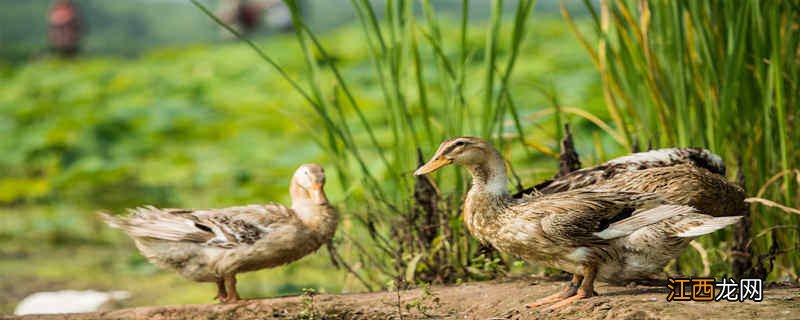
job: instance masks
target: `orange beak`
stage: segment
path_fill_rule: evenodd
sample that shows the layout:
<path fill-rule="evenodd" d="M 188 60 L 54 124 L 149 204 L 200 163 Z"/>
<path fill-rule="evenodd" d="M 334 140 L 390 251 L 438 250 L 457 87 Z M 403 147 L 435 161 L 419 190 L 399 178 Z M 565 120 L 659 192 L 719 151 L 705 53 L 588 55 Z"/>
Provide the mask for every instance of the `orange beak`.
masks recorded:
<path fill-rule="evenodd" d="M 314 182 L 313 184 L 312 182 L 311 190 L 309 190 L 309 193 L 311 197 L 314 202 L 321 205 L 329 203 L 328 202 L 328 200 L 324 192 L 323 188 L 323 184 L 321 183 Z"/>
<path fill-rule="evenodd" d="M 427 174 L 437 170 L 442 167 L 452 163 L 454 161 L 440 156 L 431 160 L 422 166 L 417 169 L 414 173 L 415 177 L 416 176 Z"/>

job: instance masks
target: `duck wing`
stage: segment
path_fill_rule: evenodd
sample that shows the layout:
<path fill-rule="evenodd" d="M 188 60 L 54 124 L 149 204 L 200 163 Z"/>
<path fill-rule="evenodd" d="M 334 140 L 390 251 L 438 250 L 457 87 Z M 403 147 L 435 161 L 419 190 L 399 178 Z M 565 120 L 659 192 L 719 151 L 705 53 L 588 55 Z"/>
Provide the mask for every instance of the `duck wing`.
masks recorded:
<path fill-rule="evenodd" d="M 151 206 L 147 206 L 129 210 L 131 216 L 125 217 L 114 216 L 104 213 L 100 213 L 101 218 L 110 226 L 121 229 L 133 237 L 141 237 L 180 242 L 194 242 L 217 247 L 230 248 L 242 245 L 251 245 L 272 231 L 279 224 L 292 222 L 297 218 L 291 209 L 281 205 L 270 204 L 268 205 L 255 205 L 203 210 L 177 209 L 161 209 Z"/>
<path fill-rule="evenodd" d="M 724 175 L 726 169 L 721 157 L 706 149 L 694 148 L 668 148 L 632 154 L 610 160 L 600 165 L 577 170 L 556 178 L 543 182 L 516 194 L 515 198 L 519 198 L 526 194 L 530 194 L 537 191 L 544 194 L 550 194 L 590 186 L 610 179 L 622 173 L 639 170 L 662 167 L 669 167 L 683 164 L 687 164 L 702 168 L 717 174 Z"/>
<path fill-rule="evenodd" d="M 697 209 L 702 213 L 717 217 L 725 216 L 742 215 L 747 212 L 747 205 L 744 201 L 747 193 L 738 185 L 730 181 L 724 176 L 716 174 L 689 164 L 682 164 L 669 167 L 652 168 L 644 170 L 631 171 L 622 173 L 613 178 L 594 185 L 592 188 L 618 191 L 641 192 L 652 192 L 660 194 L 669 202 L 675 204 L 689 205 Z"/>
<path fill-rule="evenodd" d="M 541 232 L 554 243 L 575 247 L 608 243 L 608 240 L 626 236 L 642 228 L 673 216 L 694 211 L 692 207 L 665 204 L 661 197 L 652 193 L 596 191 L 590 190 L 574 190 L 552 195 L 544 195 L 532 201 L 523 202 L 510 208 L 518 213 L 517 218 L 532 222 L 538 219 Z"/>

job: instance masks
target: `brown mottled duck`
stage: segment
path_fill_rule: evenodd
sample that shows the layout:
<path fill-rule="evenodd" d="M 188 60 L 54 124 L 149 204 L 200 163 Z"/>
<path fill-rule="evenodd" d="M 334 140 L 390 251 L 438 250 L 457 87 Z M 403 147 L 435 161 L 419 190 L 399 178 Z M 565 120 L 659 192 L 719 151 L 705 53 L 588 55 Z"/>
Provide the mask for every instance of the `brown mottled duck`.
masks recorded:
<path fill-rule="evenodd" d="M 322 167 L 315 164 L 307 164 L 299 167 L 294 174 L 290 184 L 291 206 L 287 207 L 279 204 L 253 205 L 204 210 L 160 209 L 150 206 L 130 210 L 130 217 L 119 217 L 101 213 L 102 219 L 111 226 L 121 229 L 134 239 L 136 246 L 148 260 L 162 268 L 174 269 L 188 279 L 200 282 L 216 282 L 218 291 L 215 298 L 223 302 L 232 302 L 240 299 L 236 289 L 236 274 L 278 266 L 297 260 L 315 251 L 322 245 L 330 241 L 337 227 L 338 217 L 334 208 L 330 205 L 323 189 L 325 177 Z"/>
<path fill-rule="evenodd" d="M 597 166 L 581 169 L 561 175 L 513 195 L 518 198 L 539 194 L 548 194 L 589 187 L 600 189 L 634 192 L 650 192 L 657 193 L 670 203 L 691 206 L 697 209 L 702 213 L 717 217 L 747 214 L 746 193 L 742 188 L 725 177 L 725 166 L 721 157 L 708 150 L 697 148 L 668 148 L 632 154 L 610 160 Z M 682 251 L 682 246 L 666 245 L 673 249 L 674 255 L 668 255 L 666 259 L 677 258 Z M 642 280 L 649 281 L 651 277 L 644 275 Z M 635 279 L 623 279 L 629 281 Z"/>
<path fill-rule="evenodd" d="M 416 171 L 415 175 L 427 174 L 449 164 L 465 167 L 472 176 L 472 184 L 464 202 L 463 219 L 471 234 L 481 241 L 489 243 L 499 250 L 547 267 L 560 269 L 574 274 L 572 281 L 563 291 L 535 302 L 530 307 L 556 302 L 550 308 L 558 308 L 594 294 L 594 280 L 617 282 L 624 279 L 638 279 L 643 276 L 660 272 L 669 259 L 679 253 L 694 238 L 715 231 L 738 221 L 740 217 L 714 217 L 700 213 L 691 206 L 671 204 L 657 193 L 622 191 L 605 188 L 580 188 L 557 193 L 515 198 L 508 192 L 508 179 L 505 162 L 500 153 L 482 138 L 462 137 L 443 141 L 430 161 Z"/>

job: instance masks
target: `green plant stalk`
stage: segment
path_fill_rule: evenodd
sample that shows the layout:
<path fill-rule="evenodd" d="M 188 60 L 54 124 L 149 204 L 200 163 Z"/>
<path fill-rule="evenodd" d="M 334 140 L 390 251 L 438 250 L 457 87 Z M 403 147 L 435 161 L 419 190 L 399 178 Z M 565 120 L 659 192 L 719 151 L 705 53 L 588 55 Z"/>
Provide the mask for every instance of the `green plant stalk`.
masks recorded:
<path fill-rule="evenodd" d="M 403 91 L 403 82 L 401 78 L 401 67 L 403 64 L 403 58 L 407 50 L 411 45 L 414 29 L 413 8 L 413 1 L 402 0 L 400 8 L 397 11 L 397 20 L 396 32 L 404 31 L 397 41 L 401 44 L 397 50 L 396 59 L 394 71 L 392 72 L 394 85 L 393 85 L 400 109 L 401 113 L 404 117 L 407 128 L 415 149 L 419 149 L 420 145 L 417 130 L 409 110 L 407 104 Z M 399 23 L 402 20 L 404 24 Z"/>
<path fill-rule="evenodd" d="M 459 108 L 459 114 L 456 131 L 451 134 L 460 135 L 463 131 L 463 120 L 465 115 L 464 113 L 467 108 L 466 101 L 463 96 L 463 87 L 466 81 L 466 66 L 468 54 L 467 38 L 468 34 L 467 22 L 469 18 L 469 0 L 462 0 L 460 32 L 460 47 L 459 72 L 457 84 L 457 89 L 460 94 Z"/>
<path fill-rule="evenodd" d="M 595 21 L 594 26 L 601 46 L 596 51 L 585 45 L 597 62 L 605 86 L 606 100 L 613 120 L 632 121 L 636 136 L 641 138 L 653 132 L 661 132 L 660 140 L 669 142 L 669 134 L 681 144 L 709 147 L 729 160 L 740 157 L 745 161 L 742 165 L 750 187 L 762 185 L 775 174 L 799 166 L 792 142 L 800 139 L 791 122 L 797 113 L 797 68 L 798 36 L 796 31 L 800 8 L 790 1 L 763 2 L 754 0 L 742 1 L 704 1 L 672 2 L 642 0 L 636 1 L 601 2 L 601 16 L 599 20 L 590 1 L 584 1 Z M 753 241 L 756 256 L 768 256 L 773 245 L 783 252 L 797 241 L 784 232 L 776 231 Z M 797 224 L 799 218 L 778 213 L 773 209 L 760 208 L 759 219 L 754 220 L 754 231 L 771 226 Z M 790 177 L 782 176 L 762 196 L 797 205 L 798 199 L 792 199 L 794 183 Z M 775 264 L 781 266 L 771 275 L 786 275 L 786 270 L 794 270 L 799 256 L 796 252 L 788 252 L 776 258 Z M 715 246 L 726 240 L 726 232 L 703 238 L 701 244 Z M 626 107 L 618 116 L 613 113 L 614 104 L 624 102 Z M 669 132 L 662 131 L 665 121 L 670 124 Z M 586 39 L 572 26 L 579 39 Z"/>
<path fill-rule="evenodd" d="M 507 99 L 501 93 L 505 91 L 507 95 L 511 95 L 507 92 L 509 83 L 525 34 L 525 28 L 527 20 L 536 2 L 535 0 L 522 0 L 518 3 L 517 12 L 514 21 L 514 25 L 512 33 L 511 50 L 511 54 L 507 62 L 506 68 L 502 74 L 499 92 L 495 105 L 499 110 L 503 107 L 502 101 Z M 524 136 L 525 134 L 521 127 L 517 126 L 518 134 L 524 142 Z M 512 114 L 512 118 L 518 118 L 515 108 Z M 492 131 L 491 125 L 494 123 L 502 124 L 502 121 L 494 121 L 490 126 L 489 130 Z M 523 142 L 523 146 L 527 149 L 527 145 Z M 497 129 L 502 131 L 502 126 Z M 507 105 L 511 106 L 513 103 Z"/>
<path fill-rule="evenodd" d="M 625 141 L 625 146 L 630 150 L 631 135 L 621 111 L 615 100 L 615 92 L 620 91 L 616 80 L 612 76 L 613 72 L 609 66 L 613 61 L 608 57 L 611 52 L 608 48 L 611 42 L 609 35 L 610 31 L 609 15 L 610 15 L 607 1 L 601 0 L 601 6 L 600 25 L 596 28 L 599 30 L 600 42 L 596 53 L 598 63 L 598 67 L 604 84 L 603 92 L 607 107 L 612 118 L 618 129 L 624 133 Z M 622 100 L 626 99 L 623 95 Z"/>
<path fill-rule="evenodd" d="M 416 37 L 412 30 L 411 43 L 411 48 L 417 87 L 417 91 L 419 99 L 420 108 L 422 112 L 424 128 L 427 136 L 427 143 L 432 146 L 436 143 L 432 128 L 431 127 L 431 114 L 427 94 L 427 86 L 425 85 L 424 70 L 421 60 Z"/>
<path fill-rule="evenodd" d="M 611 10 L 611 15 L 615 25 L 616 34 L 623 44 L 624 52 L 625 62 L 635 67 L 634 69 L 645 76 L 645 92 L 650 99 L 650 103 L 655 107 L 663 136 L 667 139 L 667 144 L 672 144 L 673 138 L 669 129 L 670 127 L 668 119 L 669 115 L 664 96 L 660 93 L 660 88 L 652 72 L 646 72 L 650 69 L 646 65 L 646 59 L 637 59 L 633 56 L 645 56 L 641 45 L 636 45 L 633 41 L 643 41 L 637 25 L 630 16 L 629 11 L 624 1 L 617 1 L 614 7 L 619 10 Z M 629 32 L 635 34 L 632 38 L 626 27 L 633 29 Z"/>
<path fill-rule="evenodd" d="M 439 65 L 445 72 L 440 75 L 440 85 L 445 92 L 449 89 L 449 94 L 444 95 L 444 105 L 451 105 L 455 108 L 459 109 L 459 115 L 455 121 L 449 120 L 451 117 L 444 117 L 448 119 L 448 129 L 446 131 L 448 136 L 457 135 L 461 134 L 463 126 L 464 111 L 468 108 L 464 94 L 464 78 L 461 73 L 457 75 L 452 63 L 445 53 L 441 45 L 442 40 L 420 28 L 417 28 L 420 32 L 432 46 L 434 54 L 438 59 Z M 429 24 L 436 24 L 434 15 L 430 13 L 429 18 L 435 20 L 429 20 Z M 452 81 L 456 84 L 451 85 Z"/>
<path fill-rule="evenodd" d="M 393 97 L 392 90 L 388 87 L 389 81 L 386 74 L 386 64 L 385 59 L 390 56 L 383 34 L 374 11 L 370 3 L 365 0 L 351 0 L 361 22 L 370 51 L 371 56 L 375 69 L 379 76 L 379 81 L 383 94 L 386 105 L 392 114 L 396 114 L 396 101 Z M 389 121 L 392 132 L 393 141 L 393 145 L 399 145 L 400 129 L 398 125 L 397 116 L 392 116 Z M 393 148 L 395 163 L 397 163 L 402 156 L 398 148 Z M 377 46 L 371 42 L 377 42 Z"/>
<path fill-rule="evenodd" d="M 482 134 L 484 138 L 492 140 L 490 135 L 491 131 L 491 122 L 495 117 L 493 110 L 494 84 L 495 66 L 497 47 L 497 43 L 500 25 L 500 21 L 502 14 L 502 0 L 492 0 L 492 6 L 488 32 L 486 38 L 485 59 L 486 59 L 484 67 L 485 72 L 484 87 L 482 122 Z"/>
<path fill-rule="evenodd" d="M 386 106 L 391 109 L 390 115 L 394 113 L 395 108 L 390 89 L 386 86 L 389 82 L 387 79 L 384 62 L 382 58 L 387 56 L 387 48 L 381 30 L 371 6 L 368 1 L 351 0 L 361 23 L 368 45 L 371 59 L 378 76 L 381 89 Z M 407 189 L 409 185 L 404 176 L 396 176 L 395 172 L 402 172 L 398 165 L 401 154 L 400 148 L 393 148 L 393 152 L 395 161 L 390 174 L 395 174 L 397 180 L 403 189 Z M 393 139 L 393 145 L 399 145 L 399 139 L 400 135 L 398 125 L 393 116 L 389 121 Z"/>
<path fill-rule="evenodd" d="M 317 101 L 322 101 L 322 105 L 318 109 L 318 113 L 325 119 L 331 119 L 326 110 L 331 108 L 330 103 L 325 97 L 320 84 L 319 75 L 319 68 L 313 55 L 307 43 L 305 28 L 303 28 L 303 23 L 295 0 L 286 0 L 285 2 L 290 10 L 292 15 L 293 22 L 297 27 L 295 31 L 299 43 L 304 54 L 309 71 L 309 81 Z M 329 130 L 331 136 L 336 135 L 340 138 L 346 149 L 354 158 L 357 162 L 365 178 L 371 187 L 376 189 L 379 194 L 383 196 L 383 191 L 380 184 L 372 174 L 360 153 L 358 146 L 353 142 L 349 127 L 344 121 L 338 126 L 334 124 L 332 120 L 328 120 L 329 126 L 334 130 Z M 331 140 L 332 147 L 336 145 L 335 141 Z"/>
<path fill-rule="evenodd" d="M 433 52 L 437 59 L 437 66 L 446 72 L 439 73 L 439 85 L 446 94 L 443 95 L 443 105 L 448 105 L 455 109 L 459 110 L 457 117 L 452 117 L 451 113 L 447 114 L 443 114 L 441 118 L 447 119 L 445 131 L 445 136 L 461 135 L 463 131 L 463 120 L 465 111 L 468 108 L 464 94 L 464 80 L 460 72 L 464 70 L 459 68 L 458 75 L 455 66 L 463 67 L 460 63 L 456 64 L 446 55 L 442 46 L 442 40 L 438 18 L 428 0 L 421 0 L 423 13 L 429 26 L 430 32 L 426 32 L 424 28 L 418 27 L 417 29 L 426 39 L 433 49 Z M 466 41 L 466 36 L 465 29 L 462 29 L 462 40 Z M 462 46 L 460 56 L 467 57 Z M 463 14 L 469 14 L 462 11 L 462 22 L 463 22 Z M 462 10 L 464 9 L 464 2 L 462 2 Z"/>
<path fill-rule="evenodd" d="M 331 109 L 330 103 L 325 97 L 320 84 L 319 75 L 319 69 L 314 57 L 309 48 L 302 28 L 295 28 L 295 33 L 306 62 L 308 79 L 312 93 L 315 99 L 319 104 L 317 111 L 323 118 L 330 119 L 330 116 L 327 110 Z M 297 11 L 295 0 L 288 0 L 285 2 L 290 9 L 293 22 L 297 25 L 301 25 Z M 345 125 L 339 126 L 332 125 L 338 130 L 342 131 L 341 137 L 345 145 L 349 144 L 349 127 Z M 339 145 L 333 140 L 329 143 L 333 146 Z"/>
<path fill-rule="evenodd" d="M 527 142 L 524 133 L 523 135 L 524 130 L 522 126 L 517 108 L 509 91 L 507 89 L 500 92 L 505 99 L 505 103 L 509 106 L 509 111 L 511 115 L 516 131 L 517 129 L 519 142 L 523 145 L 526 152 L 530 155 L 531 152 Z"/>
<path fill-rule="evenodd" d="M 372 127 L 367 120 L 361 108 L 358 104 L 347 84 L 335 64 L 331 61 L 328 65 L 333 74 L 334 74 L 338 84 L 347 97 L 348 101 L 355 112 L 360 122 L 367 132 L 369 139 L 373 146 L 377 151 L 379 157 L 384 164 L 387 170 L 391 170 L 392 168 L 384 153 L 384 149 L 377 140 Z M 310 30 L 304 22 L 302 26 L 309 38 L 314 44 L 316 48 L 325 59 L 330 61 L 332 60 L 330 56 L 321 44 L 317 37 Z"/>
<path fill-rule="evenodd" d="M 780 33 L 780 29 L 781 20 L 778 13 L 778 6 L 774 4 L 771 14 L 773 21 L 776 21 L 770 31 L 770 37 L 772 44 L 772 52 L 770 61 L 769 72 L 770 76 L 773 77 L 776 114 L 778 125 L 778 136 L 781 166 L 782 172 L 790 169 L 788 158 L 788 149 L 786 125 L 786 115 L 784 102 L 783 83 L 781 68 L 783 64 L 781 52 L 782 46 L 782 38 Z M 789 176 L 783 176 L 783 184 L 784 196 L 787 201 L 791 200 L 790 187 L 791 180 Z"/>

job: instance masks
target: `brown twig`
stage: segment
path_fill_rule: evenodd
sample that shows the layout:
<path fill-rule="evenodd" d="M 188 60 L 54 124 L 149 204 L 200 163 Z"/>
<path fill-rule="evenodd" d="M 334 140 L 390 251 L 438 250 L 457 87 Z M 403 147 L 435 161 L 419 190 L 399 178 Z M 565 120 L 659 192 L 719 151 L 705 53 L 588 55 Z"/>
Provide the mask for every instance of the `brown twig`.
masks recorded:
<path fill-rule="evenodd" d="M 710 274 L 710 265 L 707 252 L 698 241 L 691 241 L 690 244 L 700 255 L 703 266 L 703 275 L 705 276 Z"/>
<path fill-rule="evenodd" d="M 790 213 L 796 214 L 800 215 L 800 210 L 786 206 L 770 200 L 762 198 L 755 197 L 745 198 L 745 202 L 752 203 L 757 203 L 768 206 L 768 207 L 772 207 L 780 209 L 785 212 Z"/>
<path fill-rule="evenodd" d="M 581 165 L 578 154 L 575 149 L 572 135 L 568 124 L 564 124 L 564 137 L 561 143 L 561 152 L 559 156 L 559 171 L 556 177 L 563 176 L 573 171 L 580 169 Z"/>

